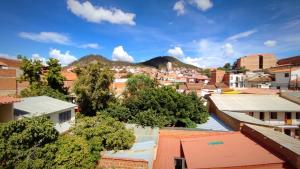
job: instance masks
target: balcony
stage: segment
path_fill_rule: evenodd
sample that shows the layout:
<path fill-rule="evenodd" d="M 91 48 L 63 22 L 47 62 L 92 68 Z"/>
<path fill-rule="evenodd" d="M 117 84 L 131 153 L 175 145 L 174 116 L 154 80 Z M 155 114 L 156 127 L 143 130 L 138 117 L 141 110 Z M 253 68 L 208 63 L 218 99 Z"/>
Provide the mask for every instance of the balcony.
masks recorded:
<path fill-rule="evenodd" d="M 285 122 L 286 125 L 292 125 L 292 119 L 286 119 Z"/>

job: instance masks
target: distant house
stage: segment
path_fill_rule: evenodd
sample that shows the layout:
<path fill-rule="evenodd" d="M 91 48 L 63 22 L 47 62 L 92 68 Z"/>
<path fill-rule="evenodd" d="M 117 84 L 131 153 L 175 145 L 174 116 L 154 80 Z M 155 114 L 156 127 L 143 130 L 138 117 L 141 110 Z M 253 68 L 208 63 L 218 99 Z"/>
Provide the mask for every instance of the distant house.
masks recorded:
<path fill-rule="evenodd" d="M 19 99 L 11 97 L 4 96 L 0 96 L 0 123 L 4 123 L 9 121 L 14 120 L 13 107 L 13 103 L 18 102 L 19 100 Z"/>
<path fill-rule="evenodd" d="M 67 102 L 56 99 L 46 96 L 36 96 L 38 97 L 34 97 L 22 98 L 20 102 L 14 104 L 14 113 L 15 119 L 20 119 L 24 117 L 28 117 L 28 118 L 40 116 L 44 115 L 46 116 L 53 121 L 55 128 L 61 133 L 68 131 L 72 125 L 73 124 L 75 123 L 75 109 L 77 105 Z"/>
<path fill-rule="evenodd" d="M 248 73 L 247 75 L 246 73 L 245 86 L 245 87 L 250 88 L 260 88 L 269 89 L 271 85 L 272 79 L 270 75 L 269 74 L 257 73 Z"/>

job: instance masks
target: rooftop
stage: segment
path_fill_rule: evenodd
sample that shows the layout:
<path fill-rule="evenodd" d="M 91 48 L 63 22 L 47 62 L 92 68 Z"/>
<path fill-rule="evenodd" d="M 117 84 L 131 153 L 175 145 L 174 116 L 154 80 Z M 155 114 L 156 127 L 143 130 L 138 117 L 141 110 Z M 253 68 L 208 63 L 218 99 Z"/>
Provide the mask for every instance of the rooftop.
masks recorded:
<path fill-rule="evenodd" d="M 300 110 L 300 105 L 297 104 L 285 99 L 280 97 L 277 95 L 262 95 L 244 94 L 224 95 L 217 94 L 210 96 L 210 98 L 218 108 L 219 110 L 226 111 L 232 111 L 245 112 L 258 111 L 256 112 L 263 111 L 268 112 L 272 111 L 279 112 L 295 112 Z"/>
<path fill-rule="evenodd" d="M 213 114 L 212 113 L 209 117 L 208 121 L 205 123 L 201 124 L 197 124 L 197 127 L 195 128 L 207 130 L 220 131 L 232 131 L 232 129 L 220 120 L 219 120 L 217 116 Z"/>
<path fill-rule="evenodd" d="M 3 104 L 11 104 L 17 102 L 21 101 L 17 98 L 6 96 L 0 96 L 0 105 Z"/>
<path fill-rule="evenodd" d="M 63 101 L 46 96 L 36 96 L 38 97 L 34 97 L 20 98 L 21 102 L 15 103 L 14 105 L 14 109 L 16 110 L 18 110 L 29 113 L 23 116 L 30 116 L 28 117 L 36 116 L 40 116 L 46 114 L 54 113 L 60 111 L 69 109 L 77 106 L 77 105 L 64 101 Z"/>
<path fill-rule="evenodd" d="M 292 138 L 289 136 L 277 131 L 275 131 L 272 129 L 260 126 L 248 124 L 244 124 L 247 126 L 255 130 L 263 135 L 268 138 L 274 141 L 280 145 L 300 155 L 300 140 L 299 140 Z"/>
<path fill-rule="evenodd" d="M 267 123 L 263 121 L 246 114 L 242 112 L 236 112 L 224 111 L 222 112 L 229 116 L 241 122 L 252 124 L 254 124 L 264 126 L 273 126 L 269 123 Z"/>
<path fill-rule="evenodd" d="M 281 164 L 285 161 L 283 161 L 247 137 L 242 134 L 238 132 L 230 133 L 220 135 L 204 136 L 198 138 L 186 139 L 181 140 L 182 147 L 184 154 L 186 160 L 187 168 L 193 169 L 200 168 L 215 168 L 236 167 L 255 166 L 273 164 Z"/>

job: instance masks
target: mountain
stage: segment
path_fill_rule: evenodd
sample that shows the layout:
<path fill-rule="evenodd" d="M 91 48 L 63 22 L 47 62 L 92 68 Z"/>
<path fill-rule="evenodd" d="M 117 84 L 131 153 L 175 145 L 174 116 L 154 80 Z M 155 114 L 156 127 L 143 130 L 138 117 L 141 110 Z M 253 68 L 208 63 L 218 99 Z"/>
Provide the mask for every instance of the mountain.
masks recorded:
<path fill-rule="evenodd" d="M 133 64 L 128 62 L 116 61 L 112 61 L 108 59 L 101 55 L 95 55 L 91 54 L 83 57 L 78 60 L 75 61 L 69 64 L 68 66 L 80 66 L 78 67 L 84 66 L 90 63 L 94 62 L 98 62 L 104 65 L 111 66 L 124 66 L 135 65 Z"/>
<path fill-rule="evenodd" d="M 193 69 L 199 69 L 199 68 L 192 65 L 186 64 L 175 58 L 170 56 L 162 56 L 156 57 L 144 62 L 136 63 L 135 64 L 133 63 L 118 61 L 112 61 L 108 59 L 101 55 L 95 55 L 91 54 L 83 57 L 78 60 L 75 61 L 68 65 L 68 67 L 73 66 L 77 66 L 81 67 L 93 62 L 98 62 L 104 65 L 111 66 L 139 66 L 154 67 L 159 69 L 164 68 L 166 68 L 166 64 L 169 62 L 171 62 L 173 67 L 181 67 Z"/>
<path fill-rule="evenodd" d="M 193 69 L 199 69 L 198 67 L 188 64 L 186 64 L 182 62 L 174 57 L 170 56 L 158 56 L 160 57 L 156 57 L 144 62 L 139 63 L 139 65 L 154 67 L 159 69 L 164 68 L 166 68 L 166 64 L 169 62 L 173 63 L 172 64 L 172 67 L 181 67 Z"/>

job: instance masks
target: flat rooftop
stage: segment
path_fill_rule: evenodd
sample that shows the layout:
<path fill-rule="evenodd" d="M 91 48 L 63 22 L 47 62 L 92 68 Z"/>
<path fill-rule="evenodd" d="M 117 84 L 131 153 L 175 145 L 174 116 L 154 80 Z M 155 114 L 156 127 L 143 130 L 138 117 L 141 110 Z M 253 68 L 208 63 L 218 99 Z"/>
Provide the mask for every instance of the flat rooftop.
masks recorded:
<path fill-rule="evenodd" d="M 209 130 L 216 131 L 232 131 L 232 129 L 227 125 L 219 119 L 218 118 L 216 115 L 212 114 L 211 113 L 207 122 L 202 124 L 197 124 L 197 129 Z"/>
<path fill-rule="evenodd" d="M 219 110 L 224 111 L 234 111 L 245 112 L 258 111 L 256 112 L 263 111 L 268 112 L 272 111 L 279 112 L 296 112 L 300 110 L 300 105 L 297 104 L 283 98 L 277 95 L 264 95 L 242 94 L 233 94 L 231 95 L 227 94 L 217 94 L 210 96 L 211 101 L 212 100 Z"/>
<path fill-rule="evenodd" d="M 229 133 L 221 135 L 204 136 L 199 138 L 183 139 L 181 141 L 182 147 L 186 162 L 187 168 L 191 169 L 208 168 L 216 168 L 256 166 L 265 166 L 271 165 L 278 164 L 275 166 L 279 167 L 283 165 L 284 161 L 280 159 L 250 139 L 239 132 Z"/>

